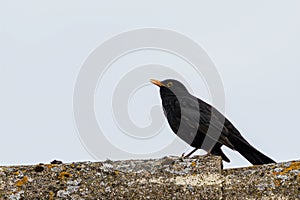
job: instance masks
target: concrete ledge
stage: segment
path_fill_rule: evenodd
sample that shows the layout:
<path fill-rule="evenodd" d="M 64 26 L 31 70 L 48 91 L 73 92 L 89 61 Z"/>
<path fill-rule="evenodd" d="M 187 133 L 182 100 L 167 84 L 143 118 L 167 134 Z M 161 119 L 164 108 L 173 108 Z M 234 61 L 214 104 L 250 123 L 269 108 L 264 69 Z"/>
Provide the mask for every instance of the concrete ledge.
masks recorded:
<path fill-rule="evenodd" d="M 236 197 L 242 196 L 246 197 L 250 199 L 300 199 L 300 161 L 292 161 L 283 163 L 273 164 L 257 166 L 253 166 L 245 168 L 228 169 L 221 171 L 225 179 L 223 186 L 223 197 L 226 199 L 235 199 L 231 197 L 237 196 Z"/>
<path fill-rule="evenodd" d="M 220 157 L 210 156 L 189 159 L 184 159 L 176 157 L 166 157 L 161 159 L 149 160 L 137 160 L 94 162 L 82 162 L 66 164 L 42 164 L 31 166 L 18 166 L 0 167 L 0 199 L 242 199 L 255 199 L 259 198 L 272 199 L 300 199 L 300 162 L 297 161 L 244 168 L 230 169 L 222 170 L 222 163 Z"/>

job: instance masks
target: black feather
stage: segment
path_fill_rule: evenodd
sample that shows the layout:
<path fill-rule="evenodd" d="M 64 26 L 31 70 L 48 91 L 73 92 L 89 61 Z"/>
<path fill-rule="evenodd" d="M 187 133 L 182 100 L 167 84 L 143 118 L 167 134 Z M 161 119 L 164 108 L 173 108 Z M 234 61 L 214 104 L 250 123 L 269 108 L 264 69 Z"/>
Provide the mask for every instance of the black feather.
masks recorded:
<path fill-rule="evenodd" d="M 169 79 L 161 82 L 160 89 L 160 94 L 164 111 L 169 124 L 174 133 L 183 140 L 189 144 L 189 145 L 198 149 L 204 149 L 212 154 L 221 156 L 223 160 L 229 162 L 228 157 L 222 152 L 221 148 L 223 144 L 233 150 L 237 151 L 251 163 L 254 165 L 260 164 L 275 163 L 275 161 L 260 152 L 252 146 L 244 139 L 240 133 L 228 119 L 216 109 L 202 100 L 197 98 L 190 94 L 183 84 L 175 80 Z"/>

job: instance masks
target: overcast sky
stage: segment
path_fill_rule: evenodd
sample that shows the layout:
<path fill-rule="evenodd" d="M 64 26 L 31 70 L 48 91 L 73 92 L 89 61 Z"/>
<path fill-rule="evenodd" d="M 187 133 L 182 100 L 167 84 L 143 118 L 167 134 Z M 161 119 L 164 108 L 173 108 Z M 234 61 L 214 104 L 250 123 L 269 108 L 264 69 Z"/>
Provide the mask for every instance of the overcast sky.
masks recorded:
<path fill-rule="evenodd" d="M 0 132 L 1 136 L 0 145 L 1 156 L 0 165 L 47 163 L 56 158 L 65 162 L 97 160 L 78 132 L 73 109 L 73 94 L 76 81 L 83 64 L 94 50 L 110 38 L 123 32 L 146 27 L 153 27 L 171 30 L 181 33 L 197 43 L 203 48 L 216 67 L 223 84 L 225 96 L 225 114 L 236 126 L 250 143 L 269 156 L 277 161 L 283 161 L 299 159 L 300 148 L 298 127 L 300 108 L 299 80 L 300 68 L 300 1 L 253 1 L 249 2 L 233 1 L 192 1 L 185 3 L 178 1 L 105 1 L 26 1 L 1 0 L 0 5 Z M 112 90 L 121 78 L 136 67 L 148 64 L 155 63 L 169 66 L 183 76 L 190 86 L 194 94 L 209 102 L 212 101 L 203 80 L 189 69 L 190 66 L 179 58 L 162 51 L 146 50 L 131 53 L 117 60 L 103 76 L 95 92 L 95 111 L 99 124 L 103 122 L 103 113 L 107 119 L 112 118 L 112 110 L 103 112 L 105 108 L 112 108 L 108 99 L 101 101 L 103 96 L 112 95 Z M 174 140 L 174 135 L 166 124 L 155 141 L 142 141 L 135 145 L 131 137 L 123 137 L 124 133 L 117 129 L 113 120 L 109 120 L 102 125 L 106 136 L 111 143 L 125 151 L 146 153 L 153 152 Z M 136 125 L 143 127 L 151 123 L 150 114 L 151 108 L 160 103 L 158 89 L 149 84 L 144 87 L 137 86 L 138 90 L 129 102 L 128 113 Z M 248 162 L 238 154 L 224 148 L 232 162 L 225 167 L 248 166 Z M 112 159 L 131 159 L 135 157 L 109 156 L 110 151 L 105 153 Z M 108 150 L 99 145 L 101 152 Z M 152 77 L 145 77 L 145 83 Z"/>

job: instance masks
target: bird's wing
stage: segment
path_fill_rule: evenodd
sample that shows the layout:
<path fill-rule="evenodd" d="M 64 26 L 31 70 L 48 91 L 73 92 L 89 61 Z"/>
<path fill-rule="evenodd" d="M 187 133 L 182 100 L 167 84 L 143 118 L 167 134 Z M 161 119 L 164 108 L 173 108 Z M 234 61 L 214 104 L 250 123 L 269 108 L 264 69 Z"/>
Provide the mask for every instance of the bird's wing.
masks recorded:
<path fill-rule="evenodd" d="M 210 107 L 211 111 L 215 116 L 216 117 L 221 121 L 223 121 L 226 128 L 228 128 L 229 131 L 233 134 L 237 136 L 241 136 L 241 134 L 239 132 L 227 118 L 217 109 L 211 106 L 211 105 L 200 99 L 198 99 L 198 103 L 200 104 L 200 107 Z"/>
<path fill-rule="evenodd" d="M 198 99 L 198 103 L 199 103 L 201 108 L 207 107 L 208 109 L 210 106 L 211 111 L 215 117 L 216 117 L 221 121 L 219 122 L 223 122 L 226 129 L 225 130 L 227 131 L 223 131 L 223 133 L 230 141 L 230 138 L 235 138 L 235 140 L 239 140 L 245 144 L 251 145 L 243 138 L 243 137 L 240 133 L 230 121 L 219 111 L 215 108 L 210 105 L 204 101 L 200 99 Z"/>
<path fill-rule="evenodd" d="M 215 141 L 225 145 L 229 147 L 230 148 L 234 149 L 233 145 L 230 142 L 226 136 L 227 134 L 228 136 L 228 131 L 227 129 L 217 116 L 211 111 L 212 107 L 208 104 L 203 106 L 204 105 L 199 105 L 198 99 L 195 97 L 184 97 L 180 99 L 180 103 L 181 115 L 183 122 L 185 122 L 189 125 L 194 127 L 198 127 L 198 130 L 205 130 L 201 132 L 203 133 L 205 131 L 206 136 L 207 136 L 214 140 Z"/>

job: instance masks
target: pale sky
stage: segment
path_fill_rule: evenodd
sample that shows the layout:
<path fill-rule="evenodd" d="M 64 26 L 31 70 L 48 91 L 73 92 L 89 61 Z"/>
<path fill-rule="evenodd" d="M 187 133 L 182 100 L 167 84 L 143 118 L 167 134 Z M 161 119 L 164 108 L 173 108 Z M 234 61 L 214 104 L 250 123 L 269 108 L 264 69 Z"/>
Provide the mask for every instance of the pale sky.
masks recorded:
<path fill-rule="evenodd" d="M 0 133 L 2 137 L 0 144 L 1 157 L 0 165 L 47 163 L 56 158 L 64 162 L 83 161 L 97 161 L 88 150 L 78 132 L 74 118 L 73 101 L 73 93 L 76 81 L 83 64 L 91 53 L 105 41 L 125 31 L 149 27 L 173 30 L 187 36 L 202 47 L 214 64 L 222 80 L 225 96 L 225 114 L 236 126 L 251 144 L 278 162 L 299 159 L 300 148 L 298 127 L 300 108 L 299 80 L 300 68 L 300 22 L 299 1 L 253 1 L 249 2 L 231 1 L 190 1 L 186 3 L 179 1 L 112 1 L 50 1 L 46 2 L 36 1 L 9 1 L 1 0 L 0 5 L 0 87 L 1 94 L 0 107 Z M 166 124 L 156 140 L 141 141 L 137 144 L 123 134 L 110 119 L 113 112 L 108 110 L 104 112 L 104 108 L 110 108 L 110 102 L 101 98 L 103 94 L 111 95 L 113 89 L 122 76 L 138 66 L 156 63 L 170 66 L 184 77 L 196 95 L 211 103 L 209 94 L 201 77 L 196 76 L 186 63 L 177 57 L 161 51 L 144 50 L 126 55 L 115 62 L 103 77 L 101 86 L 98 85 L 95 94 L 95 111 L 98 122 L 105 128 L 104 132 L 110 142 L 126 151 L 144 153 L 153 152 L 174 140 L 174 135 Z M 152 122 L 149 118 L 152 107 L 160 103 L 158 89 L 150 84 L 140 88 L 132 98 L 133 103 L 129 103 L 128 111 L 131 119 L 139 126 L 143 127 Z M 222 147 L 232 162 L 224 167 L 234 167 L 251 165 L 237 153 Z M 113 159 L 134 159 L 120 155 L 109 158 Z M 108 151 L 99 144 L 100 151 Z M 107 121 L 100 116 L 103 112 Z M 157 77 L 145 77 L 146 80 Z"/>

